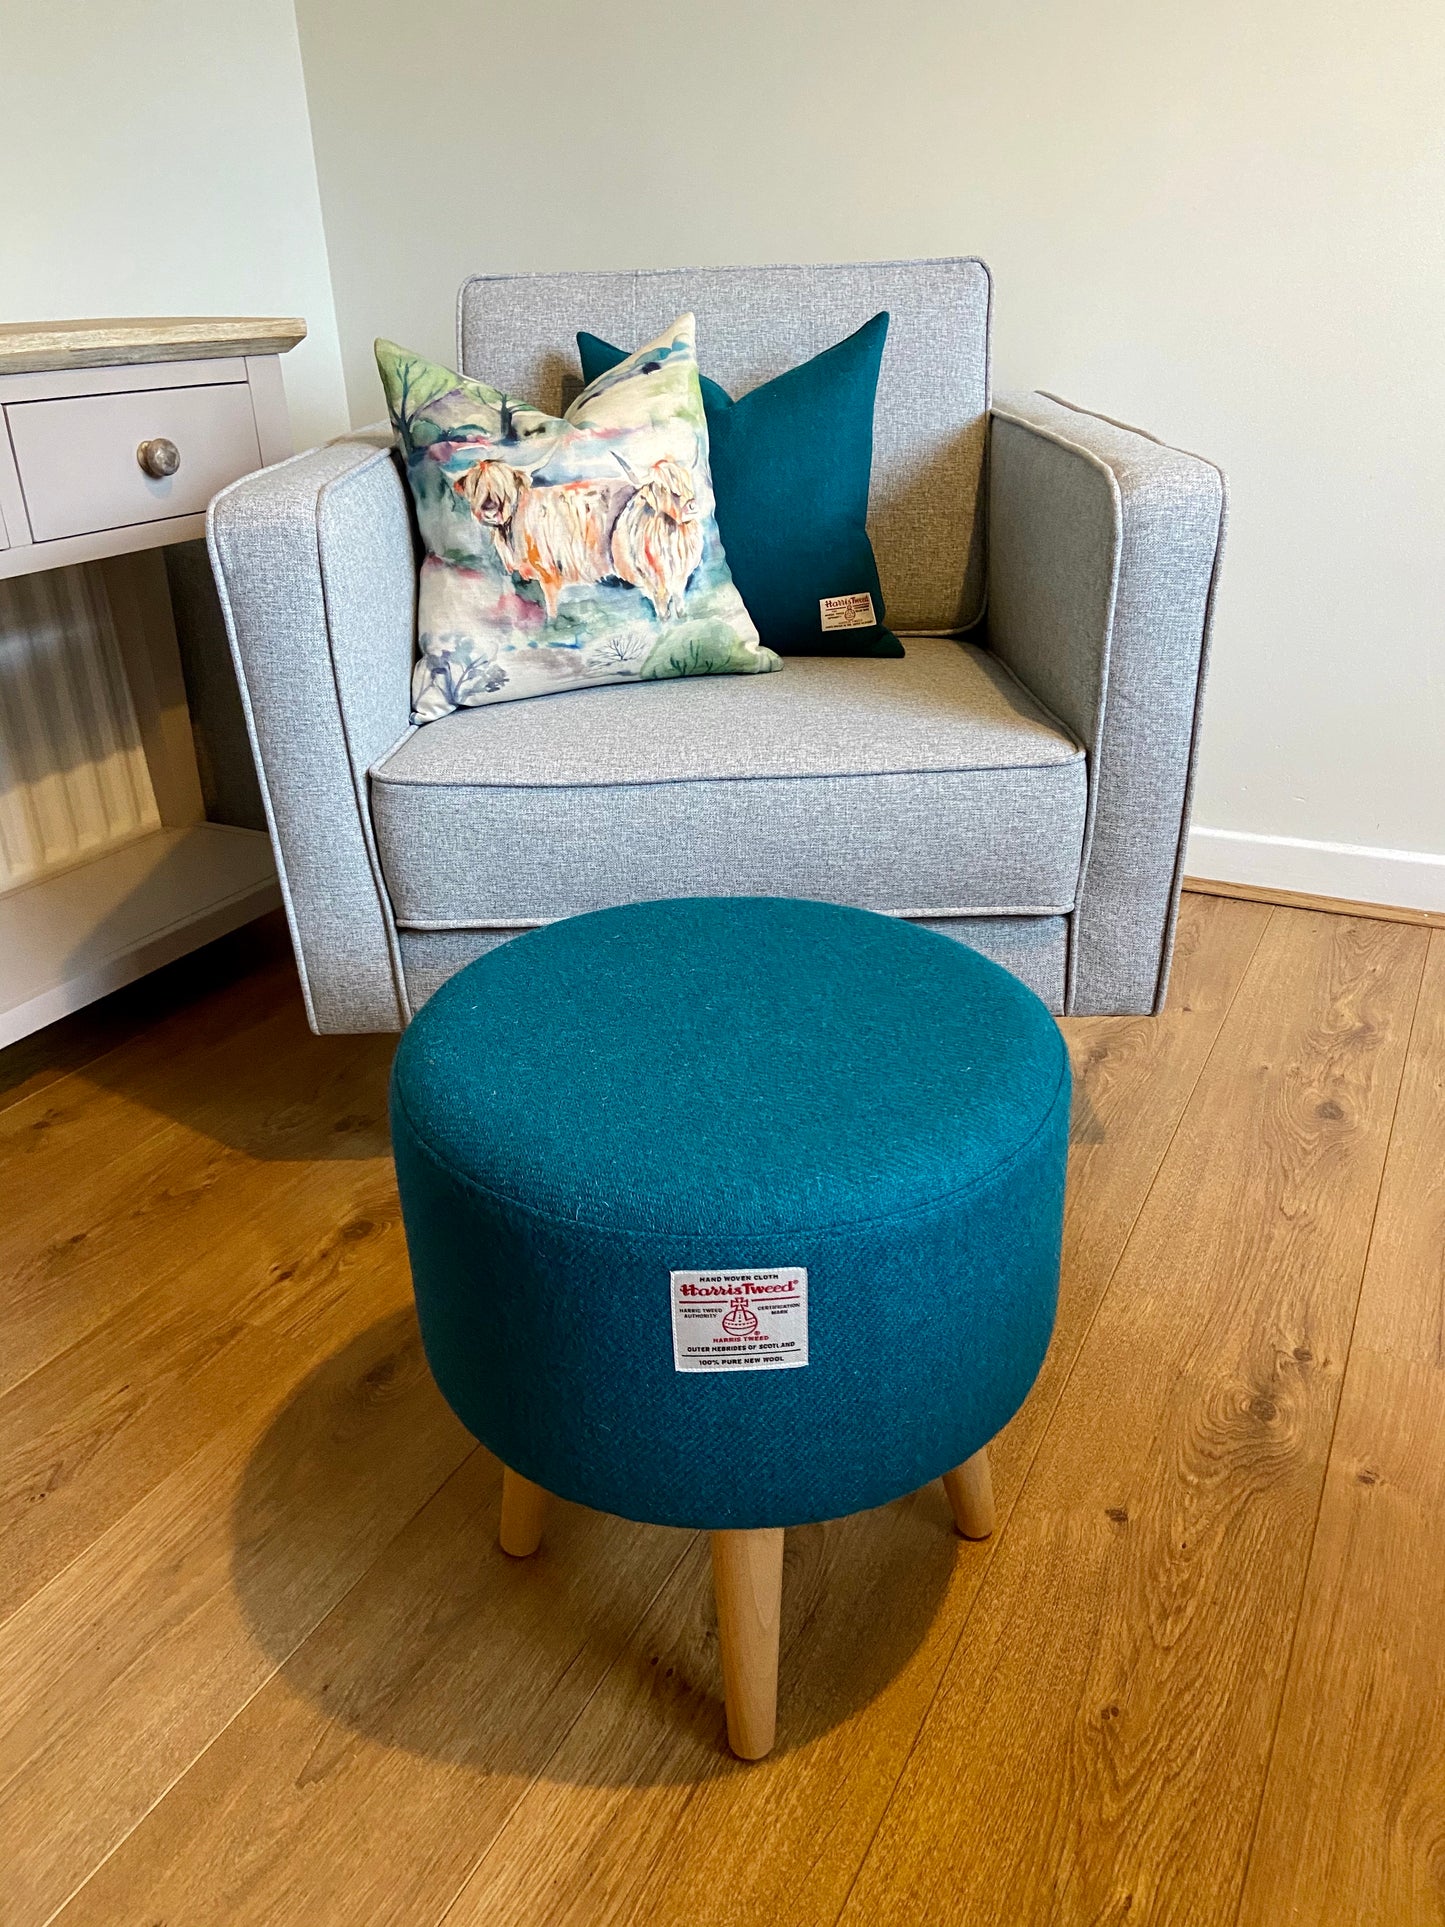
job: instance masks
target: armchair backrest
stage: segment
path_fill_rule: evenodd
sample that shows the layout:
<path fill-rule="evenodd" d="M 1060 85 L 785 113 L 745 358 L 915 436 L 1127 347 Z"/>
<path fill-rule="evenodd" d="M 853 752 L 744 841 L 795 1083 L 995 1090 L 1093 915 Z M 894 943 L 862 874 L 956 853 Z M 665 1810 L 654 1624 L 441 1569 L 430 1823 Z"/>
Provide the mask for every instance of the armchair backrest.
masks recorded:
<path fill-rule="evenodd" d="M 878 388 L 869 522 L 891 625 L 902 630 L 944 630 L 970 627 L 982 615 L 984 587 L 983 471 L 988 413 L 991 283 L 987 267 L 974 257 L 832 266 L 722 267 L 670 270 L 474 276 L 462 285 L 457 308 L 460 370 L 559 414 L 580 385 L 574 333 L 585 328 L 630 350 L 657 334 L 682 312 L 696 312 L 701 368 L 737 397 L 842 339 L 883 308 L 892 315 Z"/>

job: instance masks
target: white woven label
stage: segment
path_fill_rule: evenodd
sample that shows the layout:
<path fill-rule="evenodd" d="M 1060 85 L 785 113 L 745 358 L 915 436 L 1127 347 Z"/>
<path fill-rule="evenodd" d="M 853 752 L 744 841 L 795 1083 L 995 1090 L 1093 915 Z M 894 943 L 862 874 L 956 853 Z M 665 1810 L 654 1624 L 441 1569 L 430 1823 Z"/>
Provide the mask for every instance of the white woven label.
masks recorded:
<path fill-rule="evenodd" d="M 808 1364 L 807 1269 L 787 1267 L 767 1270 L 672 1271 L 670 1275 L 675 1368 L 680 1372 L 782 1369 Z"/>
<path fill-rule="evenodd" d="M 870 592 L 861 592 L 852 594 L 820 598 L 820 611 L 821 629 L 827 632 L 875 626 L 876 618 Z"/>

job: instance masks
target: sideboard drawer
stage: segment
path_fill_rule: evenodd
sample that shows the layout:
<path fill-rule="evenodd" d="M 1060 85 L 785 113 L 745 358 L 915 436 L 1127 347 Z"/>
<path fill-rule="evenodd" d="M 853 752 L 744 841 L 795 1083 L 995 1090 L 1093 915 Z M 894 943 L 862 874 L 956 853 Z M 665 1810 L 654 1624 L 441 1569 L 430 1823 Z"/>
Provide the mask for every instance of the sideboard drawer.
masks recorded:
<path fill-rule="evenodd" d="M 8 404 L 5 414 L 34 541 L 40 542 L 191 514 L 204 509 L 217 490 L 263 464 L 248 383 L 237 383 L 141 390 Z M 138 452 L 147 442 L 170 442 L 180 457 L 174 473 L 158 477 L 146 472 Z"/>

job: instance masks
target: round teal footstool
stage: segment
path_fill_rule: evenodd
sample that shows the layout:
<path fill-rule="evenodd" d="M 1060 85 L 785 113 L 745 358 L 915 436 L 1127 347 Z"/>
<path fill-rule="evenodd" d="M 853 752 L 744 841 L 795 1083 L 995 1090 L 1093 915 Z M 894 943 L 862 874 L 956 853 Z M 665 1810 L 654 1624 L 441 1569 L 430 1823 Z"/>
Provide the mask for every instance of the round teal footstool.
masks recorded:
<path fill-rule="evenodd" d="M 441 987 L 403 1036 L 391 1080 L 394 1151 L 422 1336 L 435 1379 L 457 1415 L 505 1464 L 502 1546 L 520 1554 L 536 1549 L 547 1491 L 630 1519 L 709 1529 L 713 1542 L 730 1740 L 752 1758 L 772 1744 L 782 1528 L 879 1506 L 943 1474 L 961 1531 L 982 1536 L 993 1523 L 985 1445 L 1023 1402 L 1049 1343 L 1057 1295 L 1070 1086 L 1066 1047 L 1044 1004 L 1007 972 L 953 940 L 892 918 L 829 904 L 773 898 L 692 898 L 642 903 L 553 923 L 486 954 Z"/>

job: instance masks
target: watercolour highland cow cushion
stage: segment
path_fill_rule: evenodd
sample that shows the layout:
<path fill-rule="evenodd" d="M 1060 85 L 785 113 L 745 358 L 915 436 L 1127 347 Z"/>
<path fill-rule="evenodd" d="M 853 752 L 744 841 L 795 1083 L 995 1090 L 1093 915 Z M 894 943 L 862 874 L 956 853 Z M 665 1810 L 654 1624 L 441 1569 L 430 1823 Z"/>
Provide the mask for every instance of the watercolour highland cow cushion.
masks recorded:
<path fill-rule="evenodd" d="M 764 648 L 731 577 L 716 526 L 691 315 L 588 385 L 560 420 L 385 341 L 376 342 L 377 361 L 405 461 L 426 553 L 419 580 L 419 658 L 413 675 L 413 720 L 421 723 L 467 707 L 590 685 L 698 674 L 760 671 L 780 667 L 778 656 Z"/>

